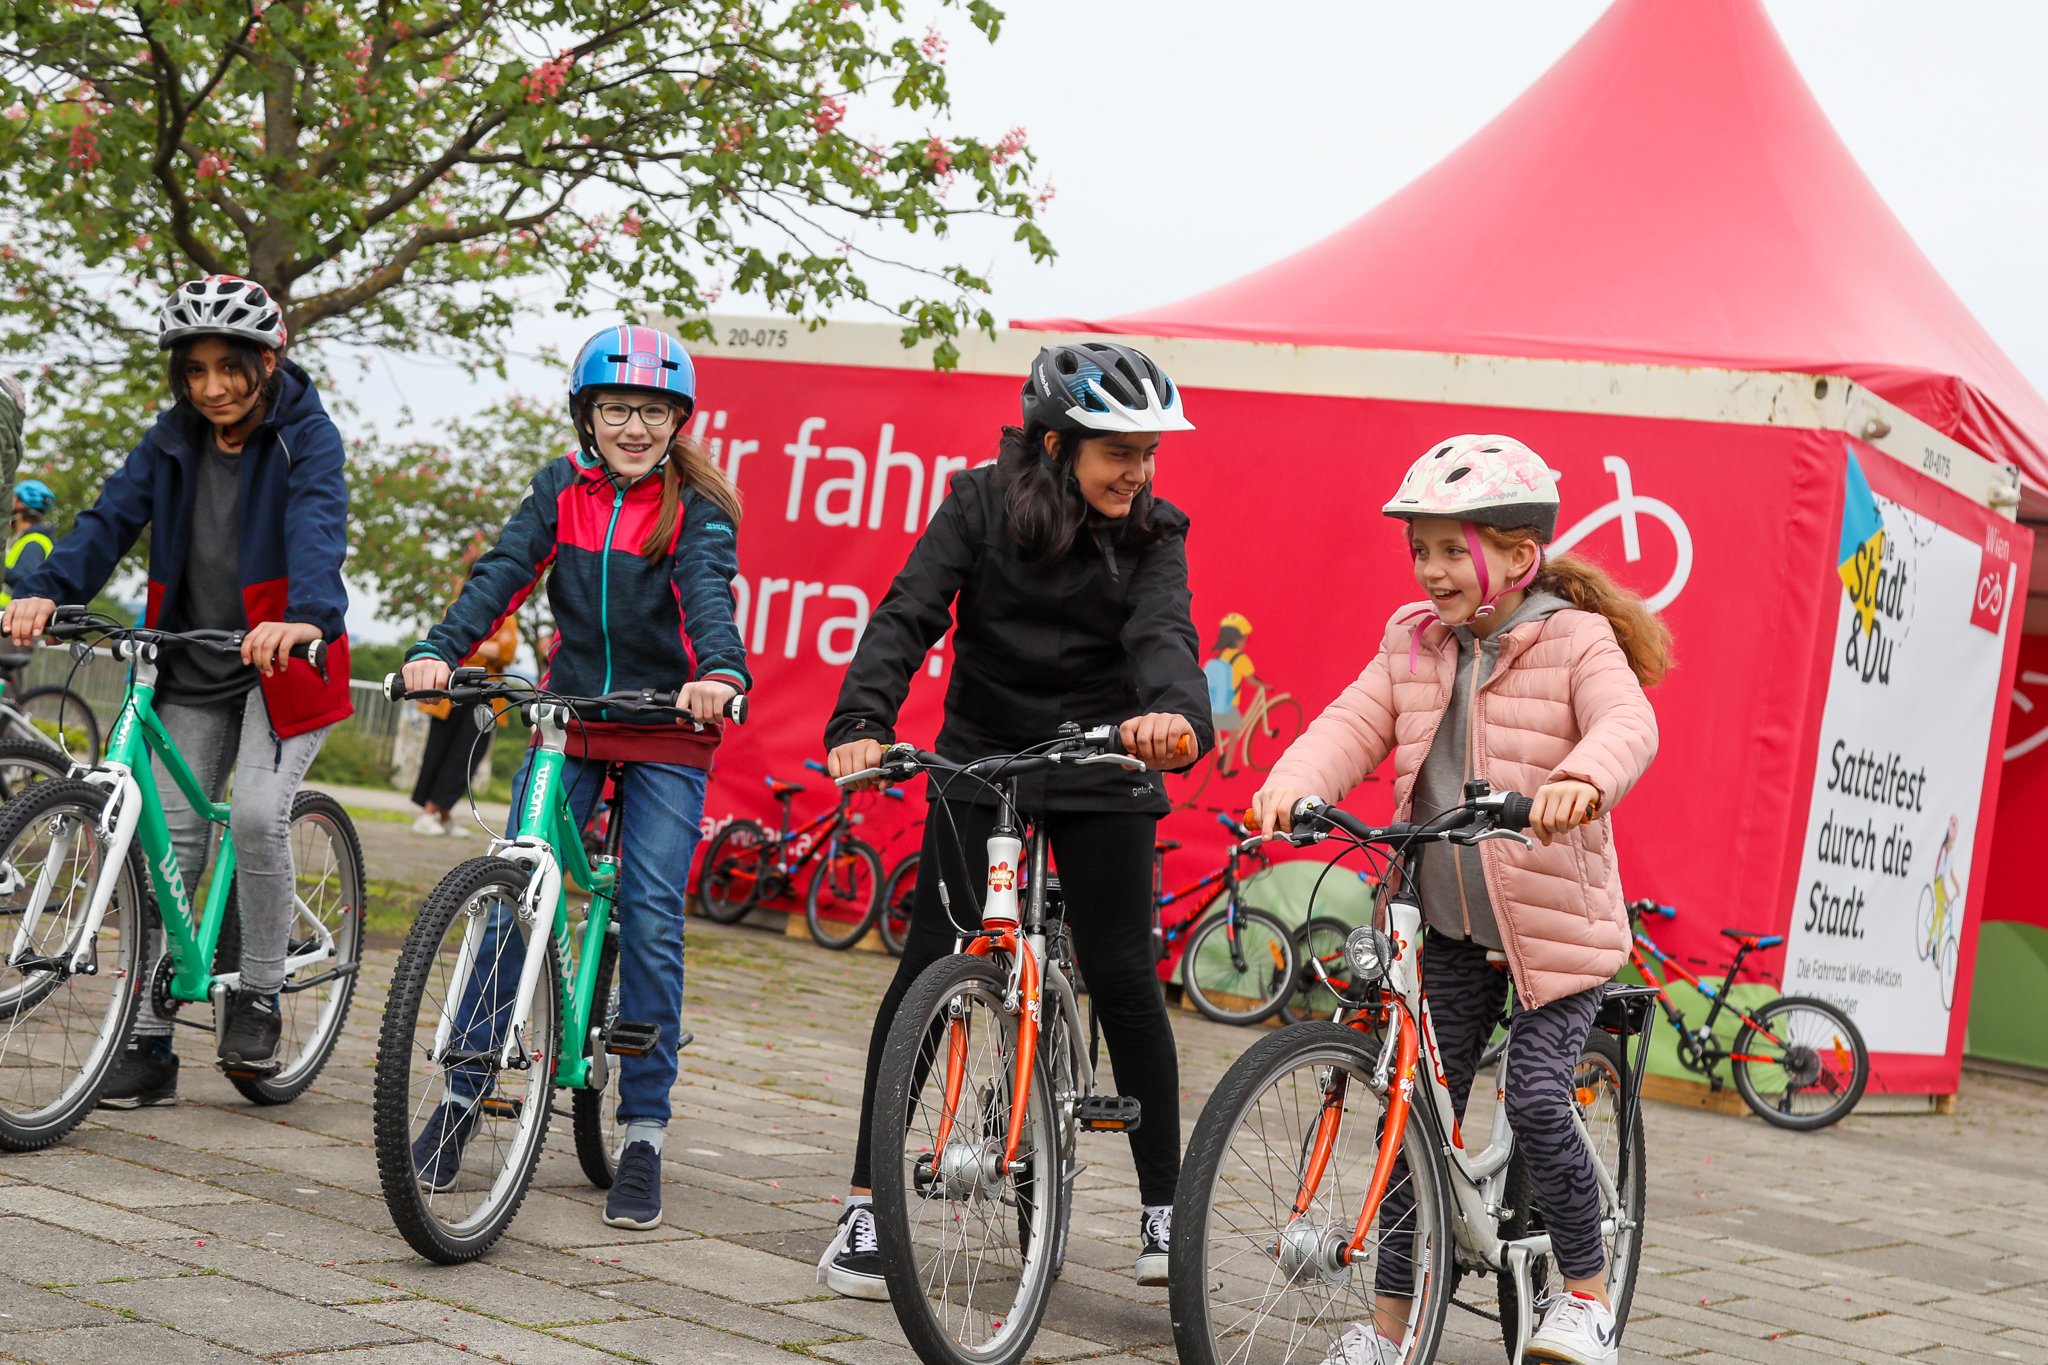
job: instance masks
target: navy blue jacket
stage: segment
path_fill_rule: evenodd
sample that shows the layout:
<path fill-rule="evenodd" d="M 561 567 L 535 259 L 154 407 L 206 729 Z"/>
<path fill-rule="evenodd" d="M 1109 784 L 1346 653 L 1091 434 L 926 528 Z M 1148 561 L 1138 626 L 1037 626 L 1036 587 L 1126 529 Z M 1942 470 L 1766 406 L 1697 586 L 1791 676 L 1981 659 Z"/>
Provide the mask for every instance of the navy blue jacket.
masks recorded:
<path fill-rule="evenodd" d="M 315 625 L 331 644 L 326 678 L 299 659 L 262 683 L 273 731 L 284 739 L 334 723 L 352 714 L 345 621 L 347 597 L 342 577 L 348 504 L 343 444 L 309 376 L 291 360 L 284 360 L 271 410 L 244 445 L 238 494 L 240 587 L 248 624 L 274 620 Z M 191 470 L 207 433 L 203 416 L 181 403 L 163 412 L 43 565 L 12 591 L 16 597 L 41 597 L 72 604 L 88 602 L 99 592 L 145 527 L 151 528 L 145 625 L 174 630 L 181 623 L 161 619 L 166 604 L 175 600 L 193 538 L 196 483 Z"/>

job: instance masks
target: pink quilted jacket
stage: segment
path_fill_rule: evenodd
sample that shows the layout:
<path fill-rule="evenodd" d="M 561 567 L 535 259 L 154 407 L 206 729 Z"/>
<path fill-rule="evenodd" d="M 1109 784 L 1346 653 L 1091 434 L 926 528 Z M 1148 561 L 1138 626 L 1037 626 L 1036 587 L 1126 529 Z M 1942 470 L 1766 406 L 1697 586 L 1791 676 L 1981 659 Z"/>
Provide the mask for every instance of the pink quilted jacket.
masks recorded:
<path fill-rule="evenodd" d="M 1567 608 L 1515 627 L 1502 640 L 1497 665 L 1471 702 L 1472 772 L 1496 788 L 1531 794 L 1551 780 L 1578 779 L 1593 785 L 1601 795 L 1601 817 L 1567 835 L 1527 849 L 1504 839 L 1480 844 L 1481 864 L 1521 1001 L 1531 1008 L 1609 981 L 1625 960 L 1629 931 L 1610 827 L 1610 812 L 1649 766 L 1659 743 L 1654 713 L 1605 617 Z M 1414 783 L 1449 702 L 1457 656 L 1452 631 L 1433 618 L 1404 622 L 1413 607 L 1396 614 L 1374 659 L 1284 754 L 1266 783 L 1338 801 L 1394 752 L 1396 819 L 1408 818 Z M 1411 657 L 1411 638 L 1423 632 Z"/>

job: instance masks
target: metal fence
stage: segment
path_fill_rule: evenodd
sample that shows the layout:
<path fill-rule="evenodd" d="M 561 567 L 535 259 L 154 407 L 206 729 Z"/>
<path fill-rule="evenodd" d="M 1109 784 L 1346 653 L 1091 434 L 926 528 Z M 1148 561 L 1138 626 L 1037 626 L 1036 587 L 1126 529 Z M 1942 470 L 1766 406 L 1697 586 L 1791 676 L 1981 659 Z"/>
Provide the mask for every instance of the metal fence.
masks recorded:
<path fill-rule="evenodd" d="M 103 653 L 95 653 L 85 665 L 75 667 L 68 650 L 60 647 L 39 647 L 23 675 L 24 688 L 64 683 L 86 700 L 100 720 L 103 730 L 110 726 L 126 692 L 127 668 Z M 394 703 L 384 696 L 380 683 L 355 678 L 350 683 L 355 715 L 341 724 L 373 745 L 388 765 L 392 760 L 405 703 Z"/>

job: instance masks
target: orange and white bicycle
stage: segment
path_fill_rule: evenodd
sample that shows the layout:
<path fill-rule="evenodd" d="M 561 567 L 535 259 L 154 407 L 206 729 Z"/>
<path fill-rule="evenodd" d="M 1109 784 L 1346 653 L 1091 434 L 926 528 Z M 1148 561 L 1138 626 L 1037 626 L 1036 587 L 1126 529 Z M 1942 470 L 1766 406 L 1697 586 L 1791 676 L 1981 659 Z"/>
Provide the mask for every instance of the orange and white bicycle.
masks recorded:
<path fill-rule="evenodd" d="M 1410 894 L 1388 896 L 1379 924 L 1352 930 L 1340 974 L 1312 955 L 1307 964 L 1342 1007 L 1334 1020 L 1292 1024 L 1249 1048 L 1218 1083 L 1194 1128 L 1178 1189 L 1170 1272 L 1170 1303 L 1179 1358 L 1190 1365 L 1310 1365 L 1330 1359 L 1423 1365 L 1435 1360 L 1446 1315 L 1464 1274 L 1498 1278 L 1498 1313 L 1459 1304 L 1499 1321 L 1509 1360 L 1518 1363 L 1537 1316 L 1563 1285 L 1503 1105 L 1497 1104 L 1485 1149 L 1471 1151 L 1452 1103 L 1418 969 L 1423 908 Z M 1651 1019 L 1649 988 L 1611 986 L 1574 1074 L 1577 1124 L 1593 1156 L 1601 1203 L 1607 1283 L 1618 1325 L 1625 1325 L 1642 1247 L 1645 1171 L 1639 1088 Z M 1525 839 L 1530 800 L 1468 783 L 1465 803 L 1425 823 L 1373 827 L 1312 797 L 1296 805 L 1290 841 L 1300 845 L 1334 838 L 1396 867 L 1425 843 Z M 1403 1267 L 1414 1289 L 1399 1324 L 1377 1308 L 1376 1271 L 1390 1257 Z"/>

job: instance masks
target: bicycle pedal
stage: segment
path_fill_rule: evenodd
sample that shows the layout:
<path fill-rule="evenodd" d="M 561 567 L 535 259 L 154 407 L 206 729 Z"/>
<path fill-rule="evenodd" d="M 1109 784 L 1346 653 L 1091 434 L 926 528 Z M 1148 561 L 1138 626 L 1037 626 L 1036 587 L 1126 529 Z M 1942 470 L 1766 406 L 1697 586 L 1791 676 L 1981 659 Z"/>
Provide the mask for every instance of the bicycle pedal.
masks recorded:
<path fill-rule="evenodd" d="M 518 1121 L 523 1111 L 523 1103 L 520 1099 L 503 1097 L 493 1095 L 479 1101 L 477 1107 L 485 1115 L 496 1118 Z"/>
<path fill-rule="evenodd" d="M 277 1075 L 282 1065 L 274 1059 L 256 1063 L 245 1063 L 238 1060 L 222 1060 L 216 1063 L 224 1075 L 234 1079 L 258 1079 L 267 1080 Z"/>
<path fill-rule="evenodd" d="M 1141 1119 L 1141 1106 L 1139 1100 L 1126 1096 L 1092 1096 L 1080 1100 L 1076 1106 L 1076 1117 L 1081 1130 L 1095 1132 L 1128 1132 L 1139 1128 Z"/>
<path fill-rule="evenodd" d="M 605 1052 L 619 1056 L 646 1056 L 654 1052 L 659 1044 L 659 1026 L 653 1023 L 620 1019 L 614 1021 L 605 1032 Z"/>

